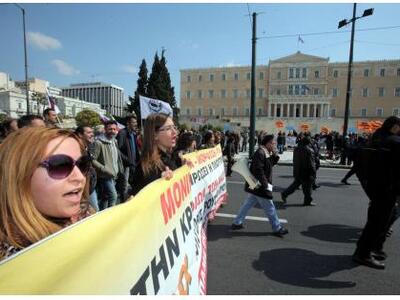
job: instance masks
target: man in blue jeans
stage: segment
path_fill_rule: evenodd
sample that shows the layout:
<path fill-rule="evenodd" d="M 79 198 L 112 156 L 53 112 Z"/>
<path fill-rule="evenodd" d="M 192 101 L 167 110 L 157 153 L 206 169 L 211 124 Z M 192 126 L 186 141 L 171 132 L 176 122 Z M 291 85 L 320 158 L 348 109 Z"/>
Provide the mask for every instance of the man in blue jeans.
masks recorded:
<path fill-rule="evenodd" d="M 250 171 L 260 183 L 259 187 L 252 190 L 246 181 L 245 189 L 248 193 L 248 197 L 241 207 L 236 218 L 231 227 L 234 230 L 243 229 L 243 222 L 249 210 L 258 202 L 263 207 L 264 211 L 270 222 L 274 236 L 282 237 L 289 231 L 280 224 L 274 204 L 272 200 L 272 167 L 278 162 L 279 157 L 276 153 L 273 139 L 274 135 L 265 135 L 261 140 L 260 146 L 254 154 L 251 161 Z"/>
<path fill-rule="evenodd" d="M 95 167 L 97 174 L 97 194 L 99 198 L 99 209 L 102 210 L 115 205 L 118 203 L 118 194 L 116 185 L 117 179 L 121 178 L 124 171 L 121 154 L 115 138 L 117 134 L 117 123 L 113 121 L 108 121 L 104 124 L 105 130 L 105 135 L 98 138 L 95 142 L 93 161 L 93 166 Z"/>

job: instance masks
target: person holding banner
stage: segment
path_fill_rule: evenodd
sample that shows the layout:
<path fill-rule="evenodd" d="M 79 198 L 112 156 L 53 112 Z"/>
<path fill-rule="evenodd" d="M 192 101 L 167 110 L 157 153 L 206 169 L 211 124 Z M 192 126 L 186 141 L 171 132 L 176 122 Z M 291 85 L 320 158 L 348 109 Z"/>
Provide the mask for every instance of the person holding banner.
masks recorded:
<path fill-rule="evenodd" d="M 37 128 L 27 127 L 13 133 L 7 137 L 0 149 L 0 180 L 3 184 L 0 193 L 0 261 L 93 213 L 88 201 L 89 182 L 85 178 L 91 164 L 91 160 L 85 153 L 85 147 L 77 135 L 70 131 L 61 129 Z"/>
<path fill-rule="evenodd" d="M 274 136 L 266 134 L 261 140 L 260 146 L 254 154 L 252 158 L 250 169 L 251 172 L 260 183 L 261 186 L 252 190 L 246 181 L 245 189 L 248 193 L 248 197 L 240 208 L 236 218 L 231 226 L 232 231 L 244 228 L 243 223 L 248 212 L 257 202 L 260 204 L 269 220 L 273 231 L 273 235 L 280 237 L 288 233 L 288 230 L 281 225 L 272 199 L 272 167 L 278 162 L 279 157 L 276 153 L 274 143 Z"/>
<path fill-rule="evenodd" d="M 132 195 L 136 195 L 140 190 L 153 181 L 162 177 L 168 179 L 172 178 L 172 171 L 178 168 L 182 165 L 181 157 L 172 155 L 173 149 L 175 147 L 177 139 L 177 129 L 171 117 L 163 113 L 149 115 L 144 125 L 143 144 L 140 163 L 136 168 L 134 174 L 130 180 L 130 184 L 132 185 Z"/>

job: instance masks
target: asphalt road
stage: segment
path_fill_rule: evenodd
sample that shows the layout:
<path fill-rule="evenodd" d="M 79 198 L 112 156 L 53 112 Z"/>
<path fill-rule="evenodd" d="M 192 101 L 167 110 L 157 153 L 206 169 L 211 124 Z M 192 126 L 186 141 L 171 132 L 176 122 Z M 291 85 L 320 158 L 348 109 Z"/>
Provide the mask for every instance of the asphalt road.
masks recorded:
<path fill-rule="evenodd" d="M 303 197 L 300 189 L 289 197 L 286 207 L 281 206 L 280 192 L 292 182 L 292 168 L 287 166 L 275 166 L 273 179 L 275 202 L 280 218 L 290 233 L 283 238 L 272 236 L 270 224 L 264 219 L 246 220 L 244 229 L 237 231 L 230 230 L 231 223 L 246 195 L 243 189 L 244 181 L 237 173 L 227 179 L 228 187 L 228 204 L 219 210 L 220 215 L 208 226 L 208 295 L 243 295 L 247 294 L 258 295 L 293 295 L 316 294 L 330 295 L 353 294 L 383 295 L 400 294 L 400 258 L 398 254 L 400 243 L 400 222 L 395 224 L 393 235 L 385 242 L 385 250 L 388 254 L 385 270 L 377 270 L 355 264 L 350 260 L 366 220 L 368 201 L 356 177 L 349 178 L 350 186 L 340 185 L 340 180 L 348 170 L 336 169 L 319 169 L 317 182 L 322 186 L 312 195 L 318 206 L 312 207 L 302 207 Z M 249 211 L 249 216 L 265 218 L 261 207 L 256 207 Z"/>

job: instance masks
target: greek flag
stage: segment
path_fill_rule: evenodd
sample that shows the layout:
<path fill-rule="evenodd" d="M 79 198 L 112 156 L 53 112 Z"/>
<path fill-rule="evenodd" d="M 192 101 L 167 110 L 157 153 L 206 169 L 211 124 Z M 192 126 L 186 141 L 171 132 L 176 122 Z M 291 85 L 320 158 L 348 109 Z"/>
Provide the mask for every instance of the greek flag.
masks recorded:
<path fill-rule="evenodd" d="M 155 113 L 164 113 L 170 116 L 171 117 L 173 116 L 173 112 L 171 107 L 167 102 L 142 96 L 139 96 L 140 104 L 141 118 L 146 120 L 148 116 Z"/>

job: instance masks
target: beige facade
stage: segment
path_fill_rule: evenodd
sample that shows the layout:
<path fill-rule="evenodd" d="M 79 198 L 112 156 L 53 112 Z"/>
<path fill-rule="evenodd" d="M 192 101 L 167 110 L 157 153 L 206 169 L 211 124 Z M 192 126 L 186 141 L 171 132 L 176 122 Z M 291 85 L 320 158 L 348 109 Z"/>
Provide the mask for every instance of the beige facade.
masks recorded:
<path fill-rule="evenodd" d="M 275 60 L 271 60 L 268 65 L 256 67 L 256 129 L 275 129 L 275 122 L 282 119 L 289 127 L 297 129 L 302 123 L 306 122 L 318 132 L 320 126 L 324 126 L 340 131 L 343 124 L 347 82 L 348 63 L 330 63 L 328 58 L 318 57 L 298 52 L 292 55 Z M 189 125 L 194 122 L 221 125 L 228 121 L 245 126 L 249 126 L 250 105 L 251 66 L 244 67 L 231 67 L 181 70 L 181 119 Z M 382 120 L 391 115 L 400 115 L 400 60 L 384 60 L 380 61 L 353 62 L 349 127 L 356 127 L 357 121 L 374 120 Z"/>

